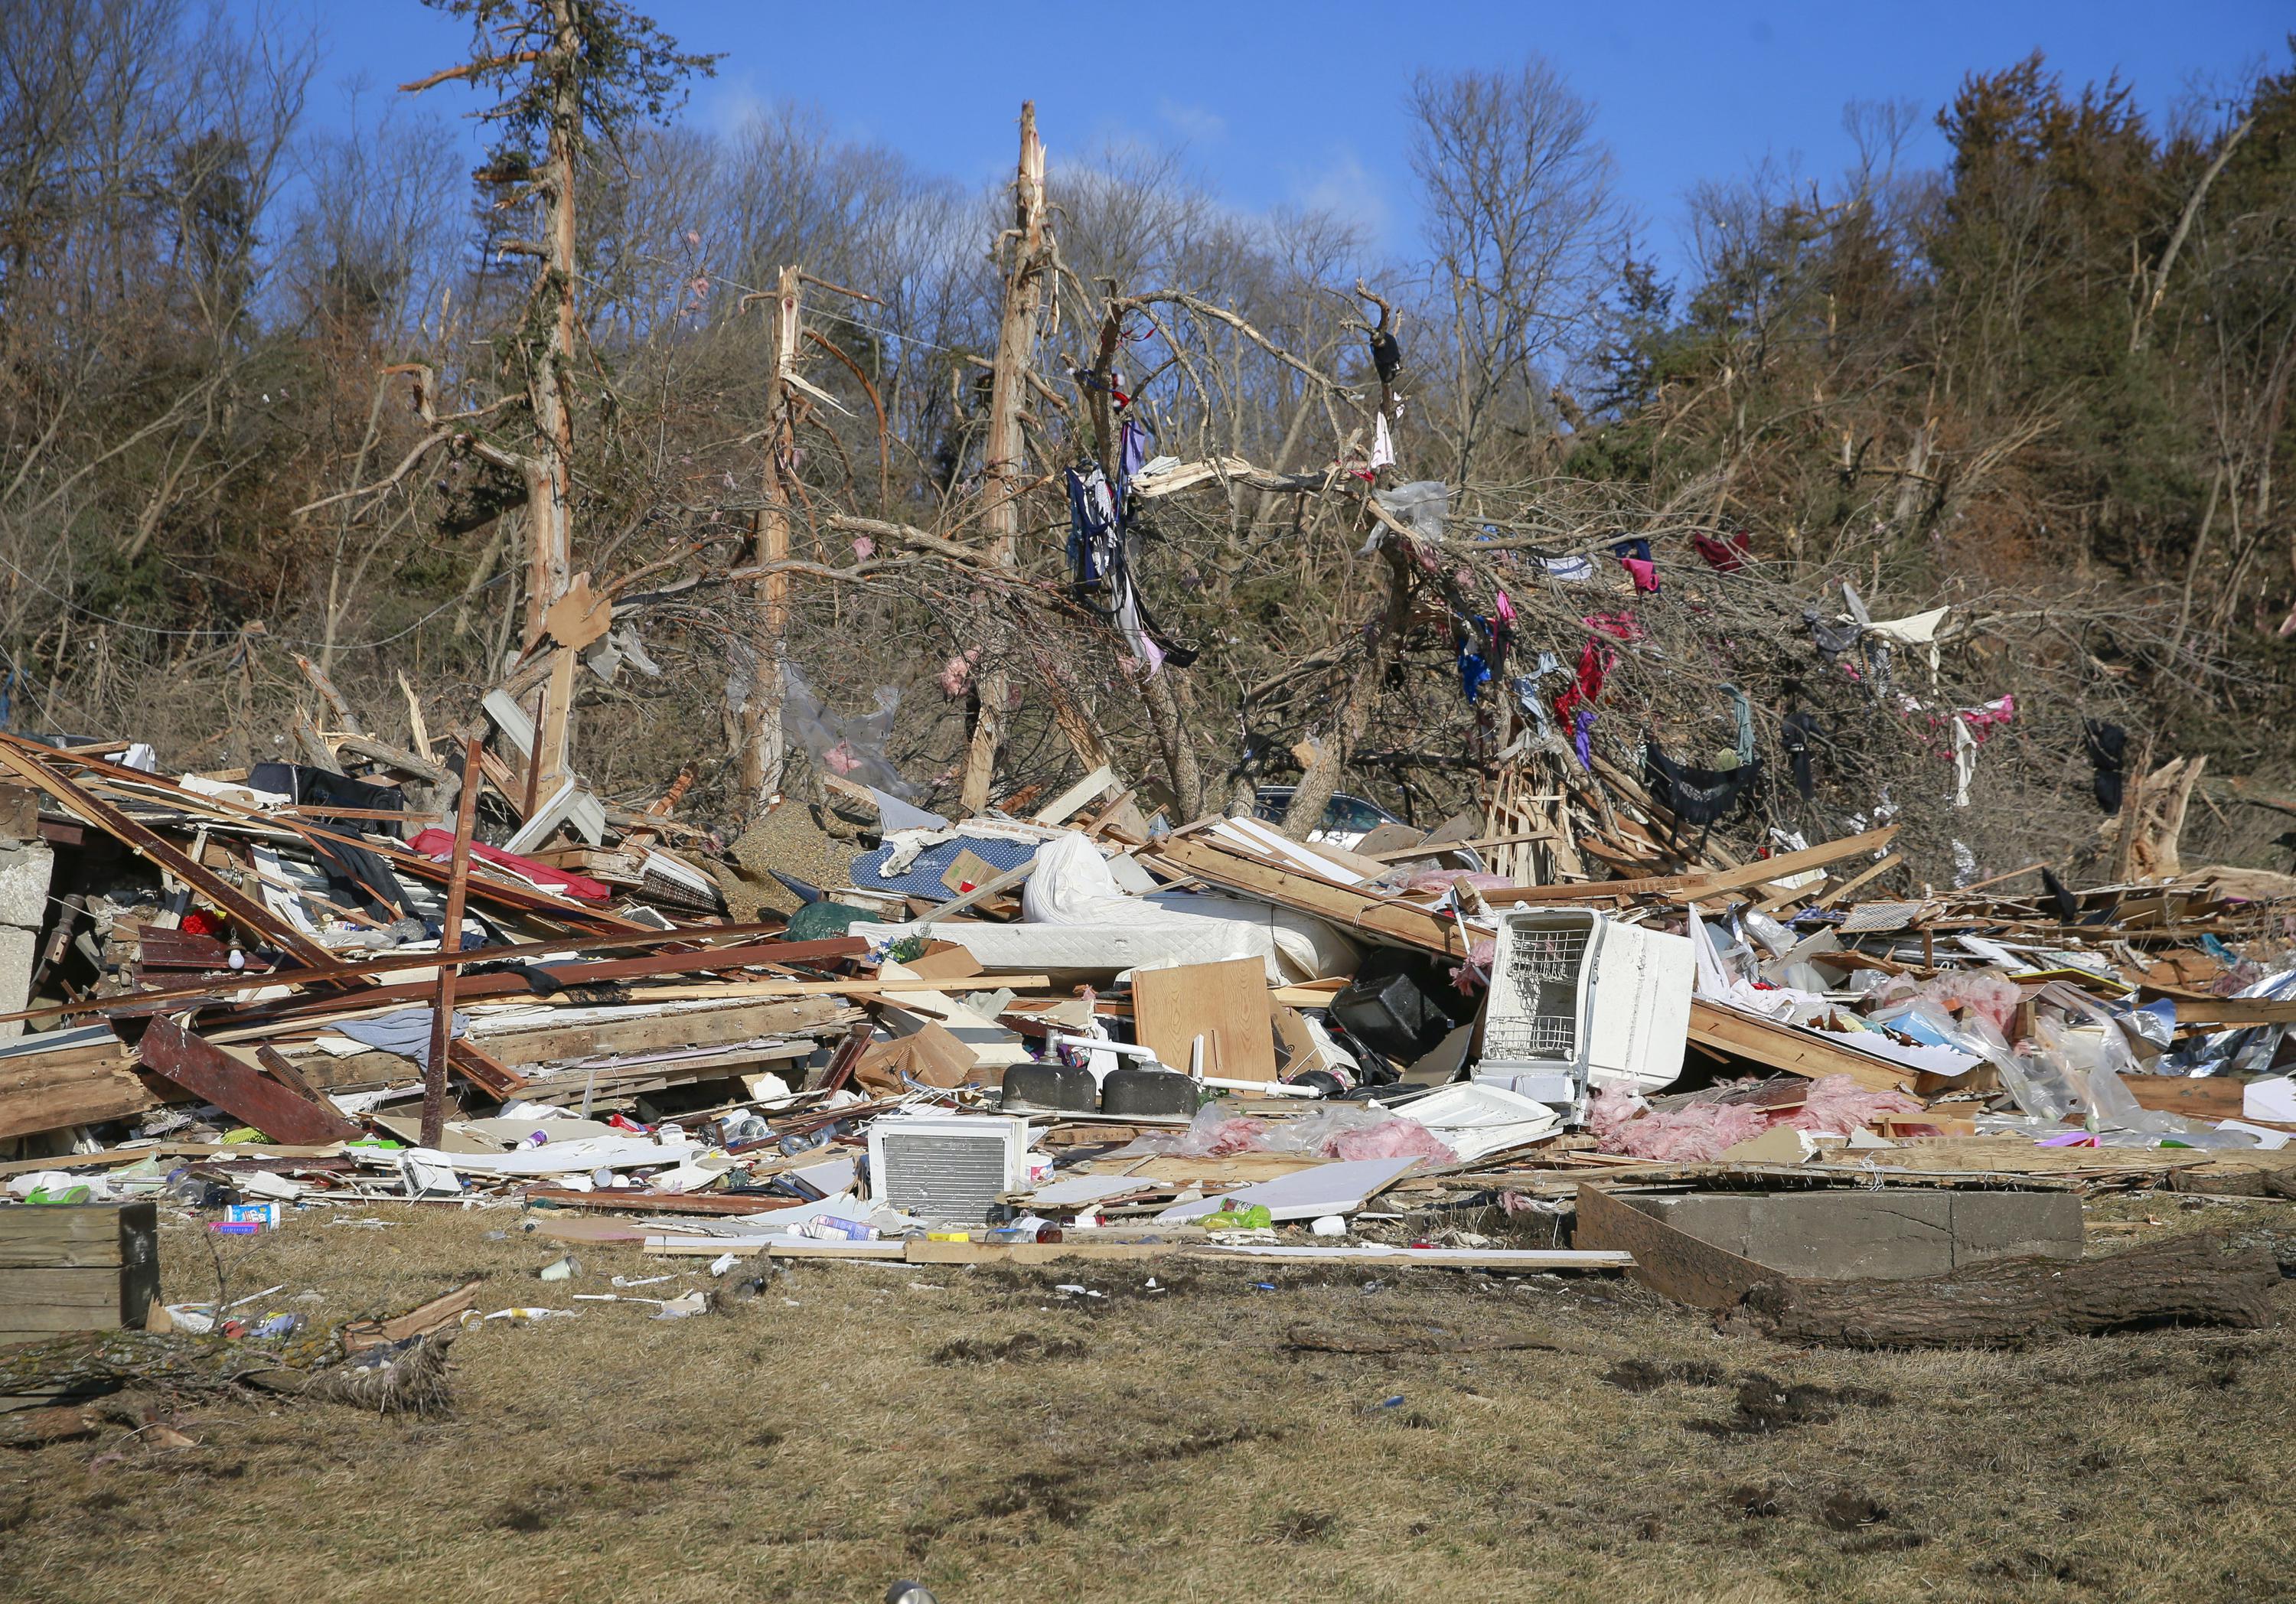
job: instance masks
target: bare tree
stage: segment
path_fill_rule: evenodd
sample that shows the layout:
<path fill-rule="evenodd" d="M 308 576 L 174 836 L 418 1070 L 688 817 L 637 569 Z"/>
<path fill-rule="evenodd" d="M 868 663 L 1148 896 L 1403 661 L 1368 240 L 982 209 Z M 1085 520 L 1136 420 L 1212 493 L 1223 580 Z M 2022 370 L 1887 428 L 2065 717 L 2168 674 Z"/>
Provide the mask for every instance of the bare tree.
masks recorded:
<path fill-rule="evenodd" d="M 1431 322 L 1447 331 L 1448 358 L 1439 405 L 1456 483 L 1469 480 L 1496 428 L 1528 428 L 1546 387 L 1542 382 L 1592 328 L 1595 314 L 1617 270 L 1627 239 L 1609 154 L 1595 135 L 1593 105 L 1575 95 L 1554 66 L 1535 56 L 1514 72 L 1420 73 L 1407 94 L 1413 168 L 1423 188 L 1428 232 Z"/>

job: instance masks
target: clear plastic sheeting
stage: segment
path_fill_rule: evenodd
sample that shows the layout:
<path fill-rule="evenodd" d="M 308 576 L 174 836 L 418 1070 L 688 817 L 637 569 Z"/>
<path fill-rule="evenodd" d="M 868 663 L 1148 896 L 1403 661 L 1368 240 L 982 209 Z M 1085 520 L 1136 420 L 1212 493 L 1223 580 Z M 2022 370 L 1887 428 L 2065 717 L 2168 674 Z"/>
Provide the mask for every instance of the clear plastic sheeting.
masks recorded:
<path fill-rule="evenodd" d="M 882 685 L 873 694 L 874 712 L 842 717 L 830 709 L 794 665 L 787 665 L 782 719 L 786 738 L 807 751 L 824 770 L 906 800 L 917 793 L 888 758 L 884 750 L 900 700 L 898 689 Z"/>
<path fill-rule="evenodd" d="M 1381 506 L 1423 538 L 1439 542 L 1443 536 L 1450 506 L 1450 490 L 1441 480 L 1421 480 L 1404 483 L 1374 494 Z"/>

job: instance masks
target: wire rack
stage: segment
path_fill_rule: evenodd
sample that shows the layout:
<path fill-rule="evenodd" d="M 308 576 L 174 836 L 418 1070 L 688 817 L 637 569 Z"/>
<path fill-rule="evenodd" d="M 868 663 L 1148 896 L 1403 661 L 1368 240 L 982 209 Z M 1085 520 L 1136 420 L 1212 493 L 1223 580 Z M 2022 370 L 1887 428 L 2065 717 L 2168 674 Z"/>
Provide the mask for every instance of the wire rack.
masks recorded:
<path fill-rule="evenodd" d="M 1583 927 L 1559 929 L 1511 929 L 1508 974 L 1519 989 L 1526 994 L 1541 985 L 1568 984 L 1574 991 L 1585 958 L 1590 930 Z"/>
<path fill-rule="evenodd" d="M 1484 1053 L 1487 1060 L 1569 1060 L 1577 1050 L 1578 981 L 1592 932 L 1586 927 L 1545 929 L 1512 924 L 1506 930 L 1507 956 L 1500 983 L 1506 994 L 1495 993 L 1486 1023 Z"/>
<path fill-rule="evenodd" d="M 1486 1061 L 1511 1062 L 1532 1060 L 1567 1060 L 1574 1055 L 1576 1042 L 1576 1019 L 1574 1015 L 1540 1015 L 1487 1020 L 1483 1054 Z"/>

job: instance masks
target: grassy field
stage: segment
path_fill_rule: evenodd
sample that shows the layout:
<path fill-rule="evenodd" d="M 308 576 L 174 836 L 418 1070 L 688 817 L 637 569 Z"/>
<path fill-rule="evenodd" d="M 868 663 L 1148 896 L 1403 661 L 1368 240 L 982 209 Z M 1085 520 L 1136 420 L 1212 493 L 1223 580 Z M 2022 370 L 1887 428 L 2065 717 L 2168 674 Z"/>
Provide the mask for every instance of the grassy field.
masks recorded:
<path fill-rule="evenodd" d="M 365 1229 L 306 1210 L 232 1268 L 233 1295 L 286 1282 L 264 1305 L 330 1320 L 401 1307 L 483 1274 L 482 1310 L 522 1304 L 582 1308 L 578 1319 L 488 1323 L 460 1337 L 451 1416 L 381 1420 L 335 1406 L 224 1404 L 173 1418 L 189 1446 L 125 1430 L 0 1458 L 0 1598 L 91 1600 L 874 1600 L 895 1576 L 922 1580 L 947 1604 L 1022 1600 L 2296 1600 L 2296 1530 L 2286 1501 L 2296 1443 L 2296 1352 L 2283 1331 L 2147 1334 L 2056 1343 L 2019 1353 L 1871 1355 L 1803 1352 L 1733 1337 L 1620 1281 L 1308 1273 L 1173 1261 L 1004 1270 L 802 1264 L 720 1312 L 663 1322 L 644 1305 L 574 1305 L 568 1294 L 678 1270 L 653 1296 L 709 1283 L 701 1264 L 585 1246 L 573 1283 L 533 1279 L 559 1247 L 522 1231 L 516 1212 L 395 1209 Z M 2296 1231 L 2296 1206 L 2200 1207 L 2163 1197 L 2104 1205 L 2093 1217 L 2161 1221 L 2111 1241 L 2201 1223 Z M 197 1233 L 171 1224 L 164 1246 L 170 1300 L 213 1297 L 217 1276 Z"/>

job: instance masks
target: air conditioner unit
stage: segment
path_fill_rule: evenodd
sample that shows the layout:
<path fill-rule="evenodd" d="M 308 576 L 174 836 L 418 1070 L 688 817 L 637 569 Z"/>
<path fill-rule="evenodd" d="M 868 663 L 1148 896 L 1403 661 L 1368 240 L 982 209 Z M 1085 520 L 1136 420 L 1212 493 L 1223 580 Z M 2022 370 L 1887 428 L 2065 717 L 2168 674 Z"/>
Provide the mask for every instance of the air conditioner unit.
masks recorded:
<path fill-rule="evenodd" d="M 888 1115 L 870 1125 L 868 1142 L 872 1199 L 930 1221 L 985 1223 L 1000 1195 L 1025 1189 L 1028 1183 L 1029 1126 L 1023 1119 L 996 1115 Z"/>
<path fill-rule="evenodd" d="M 1689 939 L 1619 922 L 1595 912 L 1576 909 L 1520 909 L 1500 912 L 1486 1010 L 1482 1057 L 1472 1076 L 1582 1117 L 1589 1088 L 1655 1091 L 1678 1077 L 1684 1053 L 1694 977 L 1694 953 Z"/>

